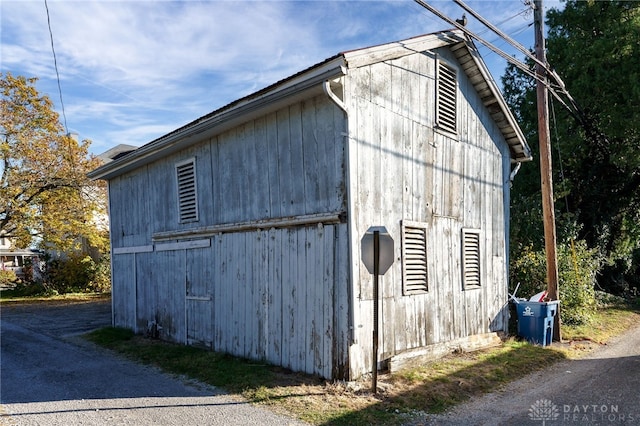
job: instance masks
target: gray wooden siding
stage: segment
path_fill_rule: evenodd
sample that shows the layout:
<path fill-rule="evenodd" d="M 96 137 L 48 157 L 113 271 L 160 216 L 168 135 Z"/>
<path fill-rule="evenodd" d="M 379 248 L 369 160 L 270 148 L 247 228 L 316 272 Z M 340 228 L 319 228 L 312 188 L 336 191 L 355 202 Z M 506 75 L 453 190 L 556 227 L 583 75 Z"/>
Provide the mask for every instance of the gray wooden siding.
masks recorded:
<path fill-rule="evenodd" d="M 143 167 L 122 177 L 109 181 L 109 198 L 110 232 L 111 244 L 112 248 L 138 246 L 148 244 L 150 240 L 148 232 L 149 231 L 150 203 L 153 198 L 150 194 L 155 193 L 155 182 L 148 180 L 147 167 Z M 167 190 L 162 189 L 162 194 Z"/>
<path fill-rule="evenodd" d="M 174 251 L 157 243 L 153 252 L 115 255 L 114 300 L 117 316 L 114 324 L 145 332 L 152 321 L 160 326 L 160 337 L 181 343 L 196 344 L 235 355 L 269 362 L 299 371 L 330 377 L 347 372 L 348 302 L 347 263 L 340 260 L 347 258 L 347 225 L 318 226 L 221 234 L 207 239 L 210 243 L 198 248 L 184 249 L 173 243 Z M 133 269 L 136 274 L 124 273 Z"/>
<path fill-rule="evenodd" d="M 381 279 L 382 309 L 380 359 L 385 359 L 406 350 L 453 340 L 462 337 L 505 329 L 504 305 L 506 301 L 505 196 L 509 159 L 508 147 L 464 73 L 459 71 L 458 116 L 458 135 L 454 136 L 434 130 L 435 72 L 436 58 L 443 58 L 455 65 L 457 61 L 445 48 L 433 54 L 421 53 L 352 70 L 348 74 L 346 103 L 350 113 L 350 136 L 349 155 L 352 169 L 351 192 L 355 198 L 353 216 L 354 252 L 359 253 L 359 240 L 370 225 L 385 225 L 396 242 L 396 263 Z M 402 296 L 401 220 L 426 223 L 429 289 L 428 293 Z M 361 346 L 361 358 L 352 364 L 352 375 L 371 370 L 370 343 L 372 324 L 372 278 L 357 258 L 353 263 L 355 292 L 355 342 Z M 462 290 L 461 228 L 481 229 L 483 237 L 481 244 L 483 285 L 478 289 Z"/>
<path fill-rule="evenodd" d="M 114 323 L 143 332 L 152 320 L 162 327 L 161 336 L 178 342 L 201 345 L 240 356 L 259 359 L 325 377 L 352 378 L 371 370 L 372 278 L 360 262 L 359 240 L 370 225 L 385 225 L 396 242 L 396 263 L 381 280 L 381 311 L 380 360 L 410 350 L 505 328 L 509 151 L 503 137 L 465 75 L 459 71 L 458 135 L 435 131 L 435 66 L 438 56 L 457 63 L 447 49 L 433 53 L 419 53 L 350 70 L 344 78 L 344 99 L 348 115 L 348 139 L 344 113 L 324 95 L 298 103 L 251 121 L 110 181 L 112 242 Z M 427 231 L 428 293 L 403 296 L 402 290 L 401 223 L 403 219 L 424 224 Z M 179 224 L 175 170 L 176 162 L 196 158 L 199 222 Z M 483 285 L 476 289 L 462 289 L 461 229 L 479 229 L 483 236 L 480 247 Z M 285 225 L 287 218 L 335 216 L 347 212 L 349 224 L 337 223 Z"/>
<path fill-rule="evenodd" d="M 112 255 L 112 288 L 113 324 L 114 326 L 136 329 L 136 293 L 135 270 L 135 254 L 121 254 L 119 255 Z"/>
<path fill-rule="evenodd" d="M 347 224 L 309 224 L 289 228 L 279 227 L 276 220 L 305 215 L 340 214 L 346 211 L 344 142 L 345 114 L 325 97 L 319 96 L 279 110 L 110 181 L 112 215 L 113 279 L 115 323 L 144 333 L 152 321 L 161 327 L 160 337 L 178 342 L 199 345 L 240 356 L 267 361 L 293 369 L 328 377 L 345 377 L 348 372 L 349 305 Z M 175 164 L 189 158 L 196 158 L 199 222 L 183 224 L 179 220 Z M 188 237 L 192 240 L 165 238 L 167 233 L 241 222 L 246 223 L 274 219 L 275 226 Z M 161 242 L 153 239 L 158 233 L 165 233 Z"/>
<path fill-rule="evenodd" d="M 318 96 L 250 122 L 137 170 L 111 180 L 111 225 L 113 232 L 113 248 L 151 243 L 150 237 L 155 233 L 209 226 L 218 224 L 330 212 L 343 212 L 346 208 L 343 134 L 345 130 L 344 115 L 326 96 Z M 175 163 L 192 157 L 196 157 L 199 221 L 194 223 L 179 224 Z"/>
<path fill-rule="evenodd" d="M 201 174 L 202 180 L 211 179 L 202 183 L 214 197 L 212 210 L 202 213 L 201 225 L 205 225 L 328 212 L 337 212 L 345 209 L 342 137 L 336 141 L 336 134 L 344 130 L 344 115 L 325 97 L 320 96 L 278 111 L 262 119 L 253 121 L 219 136 L 211 142 L 211 174 Z"/>

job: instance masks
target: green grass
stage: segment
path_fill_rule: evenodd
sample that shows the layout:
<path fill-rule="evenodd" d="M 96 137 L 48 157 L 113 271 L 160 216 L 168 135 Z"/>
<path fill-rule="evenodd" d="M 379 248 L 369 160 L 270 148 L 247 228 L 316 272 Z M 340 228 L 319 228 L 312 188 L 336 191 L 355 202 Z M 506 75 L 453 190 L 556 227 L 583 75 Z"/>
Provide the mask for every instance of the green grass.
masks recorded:
<path fill-rule="evenodd" d="M 14 289 L 0 290 L 0 303 L 7 304 L 34 303 L 49 303 L 72 302 L 80 302 L 93 301 L 101 299 L 107 300 L 111 297 L 110 293 L 103 293 L 83 292 L 59 294 L 56 292 L 48 291 L 40 285 L 34 284 L 31 285 L 21 286 Z"/>
<path fill-rule="evenodd" d="M 257 389 L 273 380 L 273 375 L 282 369 L 262 363 L 230 356 L 191 346 L 177 345 L 136 336 L 128 329 L 108 327 L 94 331 L 85 336 L 88 340 L 141 362 L 158 366 L 168 372 L 193 378 L 217 387 L 222 387 L 231 392 L 240 393 Z"/>
<path fill-rule="evenodd" d="M 582 356 L 586 351 L 584 347 L 567 343 L 544 348 L 513 339 L 508 340 L 498 347 L 471 353 L 452 354 L 437 361 L 426 363 L 420 367 L 391 375 L 382 373 L 378 378 L 381 391 L 375 396 L 370 391 L 370 382 L 365 381 L 353 384 L 323 381 L 316 377 L 295 373 L 264 363 L 242 359 L 197 348 L 166 343 L 133 335 L 128 329 L 107 328 L 88 334 L 89 340 L 139 361 L 157 366 L 168 372 L 189 377 L 243 396 L 253 403 L 269 406 L 276 410 L 316 425 L 400 424 L 416 411 L 437 413 L 469 399 L 494 390 L 533 371 L 545 368 L 560 360 Z M 563 339 L 586 339 L 590 342 L 603 342 L 627 329 L 640 320 L 637 310 L 618 305 L 599 309 L 592 324 L 581 327 L 563 327 Z"/>

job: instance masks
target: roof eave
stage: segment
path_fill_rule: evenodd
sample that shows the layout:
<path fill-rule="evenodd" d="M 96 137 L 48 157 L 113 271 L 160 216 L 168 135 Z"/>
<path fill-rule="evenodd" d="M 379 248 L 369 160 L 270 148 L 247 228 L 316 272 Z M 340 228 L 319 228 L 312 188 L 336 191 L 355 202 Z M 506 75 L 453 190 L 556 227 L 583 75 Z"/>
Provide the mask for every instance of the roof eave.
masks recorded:
<path fill-rule="evenodd" d="M 457 48 L 454 46 L 452 50 L 459 60 L 466 55 L 460 50 L 464 49 L 472 59 L 472 64 L 463 65 L 465 72 L 480 95 L 491 116 L 498 126 L 510 149 L 512 162 L 524 162 L 532 160 L 532 153 L 524 135 L 494 80 L 471 39 L 466 36 L 463 41 L 457 44 Z M 479 75 L 473 75 L 472 67 L 476 69 Z"/>

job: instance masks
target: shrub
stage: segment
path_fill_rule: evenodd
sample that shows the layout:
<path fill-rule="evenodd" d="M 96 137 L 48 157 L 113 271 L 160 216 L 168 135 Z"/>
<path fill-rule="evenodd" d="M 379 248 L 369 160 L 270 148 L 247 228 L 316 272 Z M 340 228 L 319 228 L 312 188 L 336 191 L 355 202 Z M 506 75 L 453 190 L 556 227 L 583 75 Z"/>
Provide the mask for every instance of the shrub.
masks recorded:
<path fill-rule="evenodd" d="M 0 286 L 5 287 L 7 287 L 17 282 L 17 277 L 14 271 L 10 270 L 6 270 L 0 269 Z"/>
<path fill-rule="evenodd" d="M 49 262 L 47 267 L 46 280 L 46 286 L 61 293 L 78 291 L 83 292 L 108 292 L 110 289 L 110 270 L 108 257 L 104 256 L 96 262 L 90 256 L 78 255 L 80 256 L 73 255 L 65 259 L 56 259 Z"/>
<path fill-rule="evenodd" d="M 602 259 L 597 250 L 588 248 L 584 241 L 577 241 L 573 243 L 558 244 L 558 253 L 559 293 L 561 304 L 561 316 L 563 323 L 576 325 L 589 322 L 596 308 L 595 287 L 596 276 L 602 265 Z M 516 296 L 527 298 L 542 291 L 546 290 L 546 257 L 544 251 L 535 251 L 531 246 L 523 249 L 511 260 L 510 271 L 510 279 L 512 291 L 519 282 L 521 283 Z"/>

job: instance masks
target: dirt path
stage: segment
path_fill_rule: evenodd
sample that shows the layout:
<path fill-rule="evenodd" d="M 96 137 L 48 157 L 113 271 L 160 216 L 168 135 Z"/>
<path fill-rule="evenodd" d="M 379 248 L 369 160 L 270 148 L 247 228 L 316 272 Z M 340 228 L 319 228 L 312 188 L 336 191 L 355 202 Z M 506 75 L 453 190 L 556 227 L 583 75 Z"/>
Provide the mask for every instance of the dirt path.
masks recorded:
<path fill-rule="evenodd" d="M 640 425 L 640 325 L 582 359 L 563 361 L 542 372 L 534 373 L 512 383 L 502 390 L 479 398 L 457 407 L 445 414 L 424 416 L 413 421 L 411 425 L 531 425 Z"/>

